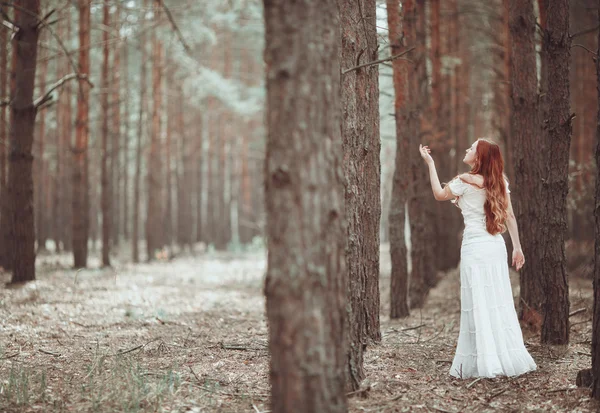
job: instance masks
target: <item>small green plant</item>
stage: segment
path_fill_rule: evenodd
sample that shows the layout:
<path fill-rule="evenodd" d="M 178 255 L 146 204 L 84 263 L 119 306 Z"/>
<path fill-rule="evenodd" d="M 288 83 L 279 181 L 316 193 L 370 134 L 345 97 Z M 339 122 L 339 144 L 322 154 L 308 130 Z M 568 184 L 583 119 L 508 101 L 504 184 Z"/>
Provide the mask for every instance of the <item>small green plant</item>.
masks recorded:
<path fill-rule="evenodd" d="M 8 380 L 0 388 L 0 394 L 4 394 L 8 402 L 18 405 L 27 405 L 33 402 L 45 400 L 45 395 L 47 386 L 46 371 L 35 372 L 19 363 L 12 363 L 9 373 Z"/>

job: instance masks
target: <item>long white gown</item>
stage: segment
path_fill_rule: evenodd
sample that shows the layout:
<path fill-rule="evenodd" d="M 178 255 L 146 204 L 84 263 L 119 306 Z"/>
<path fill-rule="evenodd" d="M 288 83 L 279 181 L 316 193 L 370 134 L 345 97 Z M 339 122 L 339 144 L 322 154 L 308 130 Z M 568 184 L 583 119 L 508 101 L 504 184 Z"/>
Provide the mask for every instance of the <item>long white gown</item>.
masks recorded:
<path fill-rule="evenodd" d="M 450 372 L 452 376 L 459 378 L 509 376 L 516 376 L 536 369 L 536 364 L 524 346 L 523 338 L 515 308 L 509 276 L 506 245 L 501 234 L 492 235 L 486 231 L 484 207 L 487 192 L 456 178 L 449 183 L 452 194 L 459 197 L 457 203 L 461 210 L 465 222 L 461 251 L 460 275 L 461 291 L 461 308 L 460 329 L 456 351 Z"/>

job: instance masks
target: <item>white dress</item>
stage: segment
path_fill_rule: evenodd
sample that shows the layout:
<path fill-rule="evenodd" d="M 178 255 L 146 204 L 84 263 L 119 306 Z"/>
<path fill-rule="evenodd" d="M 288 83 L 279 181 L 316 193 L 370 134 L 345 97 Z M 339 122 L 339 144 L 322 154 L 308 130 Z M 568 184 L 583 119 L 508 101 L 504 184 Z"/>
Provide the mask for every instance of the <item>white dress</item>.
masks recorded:
<path fill-rule="evenodd" d="M 503 238 L 500 234 L 492 235 L 486 231 L 484 207 L 486 196 L 486 190 L 477 188 L 457 178 L 448 183 L 452 193 L 459 197 L 457 203 L 461 210 L 465 224 L 461 249 L 460 275 L 461 291 L 461 308 L 460 329 L 456 351 L 450 372 L 452 376 L 459 378 L 509 376 L 516 376 L 536 369 L 536 364 L 524 346 L 523 338 L 515 309 L 509 275 L 506 246 Z"/>

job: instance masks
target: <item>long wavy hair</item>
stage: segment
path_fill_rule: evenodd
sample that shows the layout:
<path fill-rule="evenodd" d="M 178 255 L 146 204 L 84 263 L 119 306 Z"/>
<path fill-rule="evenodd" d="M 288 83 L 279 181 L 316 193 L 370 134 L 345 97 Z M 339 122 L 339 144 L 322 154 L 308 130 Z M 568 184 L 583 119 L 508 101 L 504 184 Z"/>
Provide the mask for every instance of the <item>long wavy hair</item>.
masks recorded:
<path fill-rule="evenodd" d="M 486 201 L 484 205 L 484 209 L 486 217 L 486 229 L 490 234 L 495 235 L 506 231 L 506 223 L 508 212 L 508 200 L 506 192 L 506 187 L 504 171 L 504 163 L 499 146 L 494 142 L 486 139 L 480 138 L 476 147 L 476 161 L 469 173 L 482 175 L 484 180 L 484 187 L 487 193 Z"/>

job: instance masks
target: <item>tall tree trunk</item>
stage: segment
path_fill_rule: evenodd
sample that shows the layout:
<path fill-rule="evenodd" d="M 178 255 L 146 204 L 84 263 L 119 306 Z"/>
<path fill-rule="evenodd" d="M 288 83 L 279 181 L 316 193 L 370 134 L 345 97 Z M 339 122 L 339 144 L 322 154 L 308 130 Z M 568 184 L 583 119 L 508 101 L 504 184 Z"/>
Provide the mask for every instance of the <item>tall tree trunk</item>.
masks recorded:
<path fill-rule="evenodd" d="M 216 237 L 216 223 L 218 216 L 215 206 L 217 198 L 216 180 L 216 176 L 215 159 L 217 155 L 216 140 L 216 132 L 218 121 L 216 98 L 209 96 L 207 106 L 207 121 L 208 146 L 206 155 L 207 171 L 207 179 L 206 220 L 206 224 L 204 234 L 204 239 L 208 245 L 214 244 Z M 211 52 L 212 57 L 211 60 L 214 60 L 215 52 Z"/>
<path fill-rule="evenodd" d="M 546 66 L 548 83 L 544 89 L 547 90 L 548 117 L 544 119 L 543 137 L 545 144 L 541 146 L 545 165 L 551 165 L 544 169 L 547 173 L 543 178 L 541 203 L 544 207 L 539 211 L 541 222 L 541 233 L 538 234 L 544 256 L 540 263 L 542 271 L 538 275 L 544 285 L 544 300 L 541 343 L 556 344 L 569 344 L 569 302 L 566 266 L 565 243 L 567 206 L 566 201 L 568 190 L 569 151 L 572 130 L 570 109 L 569 66 L 571 39 L 569 35 L 569 0 L 549 0 L 549 8 L 552 12 L 547 14 L 547 27 L 544 33 L 542 58 Z"/>
<path fill-rule="evenodd" d="M 110 254 L 112 222 L 113 217 L 112 212 L 112 178 L 114 166 L 109 167 L 109 158 L 114 160 L 114 152 L 115 148 L 109 146 L 109 92 L 110 49 L 109 42 L 110 12 L 110 4 L 108 0 L 104 0 L 103 15 L 103 24 L 105 28 L 103 32 L 103 58 L 101 74 L 101 109 L 102 113 L 101 130 L 102 147 L 101 162 L 101 202 L 102 224 L 102 266 L 110 266 Z"/>
<path fill-rule="evenodd" d="M 130 220 L 129 209 L 130 205 L 129 194 L 130 190 L 129 177 L 130 177 L 129 168 L 130 152 L 129 154 L 130 142 L 130 132 L 131 128 L 130 121 L 130 110 L 129 106 L 130 100 L 130 91 L 128 87 L 124 89 L 123 103 L 124 113 L 122 163 L 122 174 L 123 178 L 122 197 L 122 220 L 123 236 L 126 241 L 130 238 Z M 122 72 L 124 76 L 124 84 L 129 85 L 129 45 L 126 41 L 122 46 L 123 62 Z"/>
<path fill-rule="evenodd" d="M 33 164 L 36 178 L 34 180 L 35 202 L 34 200 L 35 216 L 35 225 L 38 251 L 45 251 L 49 227 L 48 222 L 50 212 L 46 206 L 47 193 L 51 190 L 46 181 L 49 177 L 47 167 L 47 163 L 44 159 L 44 155 L 46 150 L 46 141 L 47 137 L 46 128 L 46 110 L 42 109 L 39 114 L 37 139 L 38 157 Z M 40 94 L 45 93 L 48 68 L 48 60 L 47 56 L 42 56 L 40 64 L 40 69 L 38 73 L 38 89 Z"/>
<path fill-rule="evenodd" d="M 409 198 L 410 187 L 408 149 L 410 132 L 407 127 L 410 114 L 407 100 L 408 92 L 408 66 L 406 61 L 397 59 L 392 62 L 393 70 L 393 79 L 395 96 L 394 101 L 394 110 L 396 126 L 396 145 L 395 168 L 393 178 L 391 201 L 389 216 L 389 229 L 391 264 L 390 318 L 399 318 L 409 316 L 409 280 L 407 248 L 405 236 L 405 229 L 408 224 L 406 217 L 407 202 Z M 401 52 L 404 46 L 402 43 L 403 37 L 402 18 L 397 0 L 386 0 L 389 32 L 389 39 L 392 55 L 396 55 Z M 407 6 L 412 6 L 410 0 L 403 6 L 403 11 L 408 11 Z"/>
<path fill-rule="evenodd" d="M 33 157 L 32 152 L 35 120 L 37 109 L 33 99 L 37 59 L 39 28 L 38 22 L 40 9 L 39 0 L 17 0 L 14 4 L 20 8 L 15 11 L 15 21 L 19 29 L 13 38 L 13 83 L 14 87 L 11 91 L 10 145 L 8 172 L 8 196 L 10 205 L 10 233 L 12 256 L 12 276 L 11 283 L 27 282 L 35 279 L 35 236 L 33 202 L 33 173 L 32 169 Z"/>
<path fill-rule="evenodd" d="M 106 92 L 109 93 L 112 91 L 112 102 L 110 103 L 111 125 L 109 132 L 112 138 L 112 143 L 110 153 L 110 159 L 111 171 L 110 176 L 111 210 L 111 237 L 110 242 L 116 246 L 119 242 L 122 225 L 121 197 L 122 167 L 120 160 L 123 137 L 121 133 L 121 68 L 121 39 L 119 34 L 121 29 L 120 16 L 120 6 L 117 1 L 114 13 L 114 21 L 113 26 L 116 33 L 116 42 L 111 52 L 113 56 L 112 78 Z"/>
<path fill-rule="evenodd" d="M 413 187 L 409 203 L 409 217 L 411 240 L 411 278 L 409 292 L 411 308 L 419 308 L 423 306 L 429 290 L 435 283 L 436 270 L 433 253 L 434 249 L 430 247 L 432 236 L 430 218 L 434 214 L 431 210 L 433 200 L 431 192 L 427 170 L 423 167 L 418 150 L 418 146 L 421 141 L 420 134 L 420 125 L 421 113 L 427 101 L 424 85 L 426 81 L 425 64 L 425 50 L 426 46 L 423 22 L 420 16 L 425 12 L 424 0 L 416 0 L 416 6 L 410 1 L 406 1 L 405 30 L 408 44 L 415 44 L 416 48 L 411 57 L 415 63 L 409 76 L 408 97 L 407 102 L 410 102 L 409 116 L 407 122 L 407 128 L 410 132 L 410 140 L 408 146 L 410 165 L 410 183 Z"/>
<path fill-rule="evenodd" d="M 202 190 L 201 184 L 195 185 L 194 176 L 198 177 L 201 183 L 201 174 L 194 174 L 195 170 L 194 165 L 201 170 L 201 147 L 193 147 L 189 141 L 193 135 L 187 133 L 186 128 L 186 119 L 184 105 L 185 94 L 183 88 L 182 81 L 180 80 L 177 87 L 177 103 L 173 108 L 176 119 L 175 124 L 179 137 L 179 157 L 180 161 L 176 163 L 181 165 L 181 172 L 179 176 L 178 195 L 178 218 L 177 223 L 178 243 L 181 248 L 187 247 L 191 249 L 192 245 L 192 241 L 194 217 L 192 213 L 192 194 L 194 194 L 198 200 L 197 215 L 197 219 L 201 221 L 201 195 L 197 194 Z M 196 221 L 196 229 L 201 231 L 201 226 Z"/>
<path fill-rule="evenodd" d="M 196 209 L 196 230 L 195 241 L 201 241 L 206 239 L 204 233 L 206 230 L 204 223 L 205 210 L 204 209 L 204 183 L 205 159 L 211 160 L 205 155 L 203 121 L 203 114 L 199 113 L 193 118 L 198 131 L 194 145 L 195 149 L 195 157 L 190 157 L 189 162 L 196 164 L 195 175 L 196 179 L 195 190 L 196 195 L 195 199 Z M 185 121 L 185 116 L 181 101 L 180 108 L 183 123 Z M 190 232 L 190 244 L 193 244 L 192 234 Z M 181 92 L 183 97 L 183 89 Z M 184 129 L 181 130 L 185 133 Z M 192 178 L 190 177 L 190 183 Z"/>
<path fill-rule="evenodd" d="M 160 154 L 161 129 L 162 91 L 161 85 L 162 61 L 162 45 L 156 33 L 153 34 L 152 60 L 153 64 L 152 77 L 153 106 L 152 111 L 152 123 L 150 147 L 148 162 L 147 180 L 148 184 L 147 193 L 148 197 L 147 204 L 146 238 L 147 248 L 147 259 L 150 260 L 154 259 L 156 251 L 162 247 L 161 233 L 163 229 L 164 216 L 162 206 L 161 185 L 162 168 Z M 154 9 L 155 14 L 154 18 L 157 22 L 159 18 L 160 0 L 155 0 Z"/>
<path fill-rule="evenodd" d="M 142 143 L 144 131 L 144 114 L 147 113 L 146 90 L 147 77 L 146 60 L 147 53 L 146 50 L 146 36 L 143 29 L 140 38 L 141 53 L 140 64 L 140 91 L 138 124 L 138 128 L 136 140 L 134 186 L 134 195 L 132 217 L 133 217 L 132 240 L 132 259 L 134 263 L 138 263 L 140 259 L 139 254 L 140 226 L 141 212 L 140 208 L 141 188 L 142 147 Z M 145 18 L 146 13 L 145 8 L 150 0 L 144 0 L 144 9 L 141 13 L 143 22 Z"/>
<path fill-rule="evenodd" d="M 89 133 L 89 84 L 84 80 L 80 80 L 80 87 L 78 91 L 78 99 L 75 142 L 73 168 L 73 193 L 72 197 L 73 237 L 74 268 L 85 268 L 87 263 L 90 216 L 88 147 Z M 89 55 L 90 39 L 90 22 L 91 16 L 89 0 L 79 0 L 79 12 L 80 16 L 79 23 L 79 74 L 89 77 L 90 69 L 90 59 Z"/>
<path fill-rule="evenodd" d="M 596 177 L 595 200 L 594 210 L 595 224 L 595 250 L 593 291 L 594 291 L 593 317 L 592 334 L 592 375 L 593 379 L 592 388 L 592 397 L 600 402 L 600 59 L 596 58 L 596 65 L 597 86 L 598 102 L 598 110 L 597 117 L 595 161 L 596 161 Z M 600 56 L 600 31 L 598 34 L 598 41 L 597 56 Z M 597 1 L 598 12 L 598 21 L 600 24 L 600 0 Z"/>
<path fill-rule="evenodd" d="M 7 131 L 6 115 L 7 111 L 6 105 L 1 105 L 0 108 L 0 266 L 7 267 L 7 250 L 10 242 L 7 229 L 8 221 L 8 212 L 7 171 L 7 153 L 6 149 L 9 141 Z M 7 34 L 7 30 L 0 30 L 0 99 L 3 101 L 8 98 L 7 93 L 8 51 L 9 41 Z"/>
<path fill-rule="evenodd" d="M 173 241 L 173 202 L 172 167 L 171 163 L 172 159 L 172 135 L 174 126 L 173 121 L 174 114 L 173 107 L 173 98 L 172 93 L 167 93 L 166 102 L 166 124 L 165 157 L 165 179 L 164 183 L 165 187 L 165 202 L 164 225 L 163 231 L 164 243 L 171 249 Z M 167 77 L 167 85 L 173 85 L 172 66 L 172 61 L 166 66 L 169 66 Z"/>
<path fill-rule="evenodd" d="M 542 165 L 543 161 L 539 148 L 541 147 L 537 85 L 535 43 L 535 20 L 533 12 L 533 0 L 512 0 L 510 6 L 510 16 L 511 50 L 512 62 L 510 74 L 512 88 L 511 111 L 511 134 L 514 144 L 515 185 L 511 189 L 515 200 L 515 214 L 520 227 L 520 235 L 527 262 L 520 272 L 520 319 L 539 326 L 542 309 L 543 297 L 542 280 L 544 255 L 540 243 L 541 225 L 539 210 L 539 200 L 541 196 Z"/>
<path fill-rule="evenodd" d="M 57 178 L 60 183 L 57 187 L 55 200 L 56 222 L 58 233 L 62 248 L 66 251 L 72 251 L 72 229 L 69 223 L 72 223 L 72 196 L 73 180 L 68 178 L 72 176 L 72 160 L 69 154 L 72 147 L 72 129 L 74 125 L 72 117 L 72 87 L 70 81 L 63 86 L 63 90 L 60 95 L 57 107 L 57 130 L 59 134 L 57 158 Z M 67 9 L 64 23 L 67 40 L 71 38 L 71 11 Z M 62 59 L 61 68 L 61 77 L 68 74 L 72 70 L 69 65 L 68 57 L 65 55 Z"/>
<path fill-rule="evenodd" d="M 365 375 L 363 368 L 363 353 L 369 340 L 381 341 L 379 325 L 379 261 L 380 179 L 379 105 L 378 65 L 343 73 L 341 82 L 343 115 L 342 130 L 346 184 L 345 198 L 348 229 L 348 244 L 346 250 L 346 266 L 348 273 L 348 299 L 350 304 L 348 314 L 348 387 L 352 390 L 358 389 Z M 377 60 L 376 0 L 360 0 L 350 3 L 338 0 L 342 32 L 340 55 L 342 68 L 347 69 L 359 64 Z"/>
<path fill-rule="evenodd" d="M 267 316 L 269 327 L 270 371 L 272 412 L 345 412 L 347 408 L 344 378 L 346 357 L 345 318 L 346 271 L 345 264 L 346 229 L 344 221 L 344 180 L 342 161 L 339 44 L 339 12 L 336 0 L 304 0 L 296 2 L 270 0 L 264 2 L 266 28 L 267 96 L 267 146 L 265 166 L 265 180 L 267 220 L 268 267 L 265 288 Z M 298 63 L 290 66 L 290 58 Z M 300 140 L 303 145 L 293 145 Z"/>
<path fill-rule="evenodd" d="M 510 0 L 502 0 L 503 4 L 503 31 L 504 49 L 503 53 L 504 75 L 504 106 L 505 110 L 504 123 L 504 138 L 506 145 L 505 169 L 511 182 L 515 175 L 514 170 L 514 154 L 511 121 L 512 116 L 511 109 L 511 98 L 512 94 L 511 75 L 511 51 L 510 18 Z"/>

